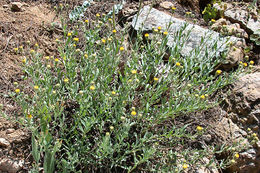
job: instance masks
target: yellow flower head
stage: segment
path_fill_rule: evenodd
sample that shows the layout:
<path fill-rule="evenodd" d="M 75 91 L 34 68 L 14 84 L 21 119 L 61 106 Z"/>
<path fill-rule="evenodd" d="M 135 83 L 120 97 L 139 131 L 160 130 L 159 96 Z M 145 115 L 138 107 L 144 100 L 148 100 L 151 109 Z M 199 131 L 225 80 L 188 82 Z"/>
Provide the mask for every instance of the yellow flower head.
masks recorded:
<path fill-rule="evenodd" d="M 85 22 L 86 23 L 90 22 L 86 19 Z"/>
<path fill-rule="evenodd" d="M 116 95 L 116 92 L 114 91 L 111 92 L 112 95 Z"/>
<path fill-rule="evenodd" d="M 215 19 L 211 19 L 211 22 L 214 23 L 217 21 Z"/>
<path fill-rule="evenodd" d="M 17 93 L 20 93 L 20 89 L 15 89 L 16 94 Z"/>
<path fill-rule="evenodd" d="M 86 54 L 83 55 L 85 56 L 83 57 L 88 58 L 88 55 Z"/>
<path fill-rule="evenodd" d="M 176 64 L 176 66 L 180 66 L 181 65 L 178 61 Z"/>
<path fill-rule="evenodd" d="M 69 37 L 72 35 L 70 32 L 66 35 Z"/>
<path fill-rule="evenodd" d="M 100 17 L 100 14 L 98 13 L 97 12 L 96 17 Z"/>
<path fill-rule="evenodd" d="M 35 85 L 34 88 L 36 90 L 40 89 L 39 88 L 39 86 Z"/>
<path fill-rule="evenodd" d="M 76 47 L 76 44 L 73 44 L 73 47 Z"/>
<path fill-rule="evenodd" d="M 168 36 L 168 32 L 166 31 L 162 33 L 166 36 L 167 34 Z"/>
<path fill-rule="evenodd" d="M 160 78 L 154 77 L 154 81 L 158 81 L 159 79 Z"/>
<path fill-rule="evenodd" d="M 254 63 L 254 61 L 251 60 L 250 63 L 252 66 Z"/>
<path fill-rule="evenodd" d="M 32 49 L 31 48 L 30 53 L 34 53 L 36 52 Z"/>
<path fill-rule="evenodd" d="M 205 95 L 201 95 L 200 97 L 201 99 L 205 99 Z"/>
<path fill-rule="evenodd" d="M 202 131 L 203 129 L 203 127 L 199 126 L 198 125 L 196 129 L 198 130 L 196 131 Z"/>
<path fill-rule="evenodd" d="M 247 63 L 243 63 L 243 66 L 246 67 L 249 65 Z"/>
<path fill-rule="evenodd" d="M 159 25 L 157 29 L 160 31 L 162 29 L 161 25 L 160 27 Z"/>
<path fill-rule="evenodd" d="M 111 31 L 114 33 L 118 32 L 114 29 L 114 30 Z"/>
<path fill-rule="evenodd" d="M 131 114 L 133 116 L 135 116 L 137 113 L 134 111 L 132 111 Z"/>
<path fill-rule="evenodd" d="M 90 90 L 95 90 L 95 86 L 93 85 L 91 85 L 90 88 Z"/>
<path fill-rule="evenodd" d="M 101 43 L 106 43 L 106 40 L 104 39 L 100 40 L 103 42 Z"/>
<path fill-rule="evenodd" d="M 124 51 L 124 47 L 120 47 L 120 51 Z"/>
<path fill-rule="evenodd" d="M 110 136 L 110 133 L 108 132 L 106 132 L 106 136 Z"/>
<path fill-rule="evenodd" d="M 172 10 L 176 10 L 176 7 L 172 6 L 171 8 Z"/>
<path fill-rule="evenodd" d="M 145 35 L 146 38 L 150 36 L 149 35 L 147 32 Z"/>
<path fill-rule="evenodd" d="M 136 74 L 138 72 L 135 70 L 131 70 L 132 75 L 133 74 Z"/>
<path fill-rule="evenodd" d="M 187 164 L 183 164 L 183 167 L 182 165 L 183 169 L 187 169 L 189 166 Z"/>
<path fill-rule="evenodd" d="M 18 49 L 19 48 L 14 48 L 14 52 L 15 50 L 17 53 Z"/>
<path fill-rule="evenodd" d="M 28 114 L 27 117 L 28 119 L 32 119 L 33 116 L 30 114 Z"/>
<path fill-rule="evenodd" d="M 26 58 L 23 58 L 22 61 L 24 63 L 26 63 Z"/>
<path fill-rule="evenodd" d="M 154 29 L 154 32 L 158 32 L 159 30 L 158 29 Z"/>
<path fill-rule="evenodd" d="M 67 79 L 66 77 L 64 80 L 65 83 L 68 83 L 69 81 L 68 77 Z"/>
<path fill-rule="evenodd" d="M 79 41 L 79 37 L 78 39 L 77 37 L 73 39 L 76 43 L 77 42 Z"/>
<path fill-rule="evenodd" d="M 39 46 L 36 42 L 35 47 L 39 47 Z"/>
<path fill-rule="evenodd" d="M 218 70 L 217 69 L 216 74 L 220 75 L 222 72 L 222 70 Z"/>
<path fill-rule="evenodd" d="M 110 22 L 112 22 L 112 19 L 110 18 L 107 20 Z"/>
<path fill-rule="evenodd" d="M 85 93 L 81 90 L 80 89 L 79 94 L 83 95 L 81 94 Z"/>
<path fill-rule="evenodd" d="M 239 158 L 239 154 L 237 153 L 234 155 L 237 160 Z"/>
<path fill-rule="evenodd" d="M 59 62 L 59 59 L 57 58 L 55 58 L 55 62 Z"/>
<path fill-rule="evenodd" d="M 112 132 L 114 129 L 114 128 L 115 127 L 111 126 L 109 127 Z"/>

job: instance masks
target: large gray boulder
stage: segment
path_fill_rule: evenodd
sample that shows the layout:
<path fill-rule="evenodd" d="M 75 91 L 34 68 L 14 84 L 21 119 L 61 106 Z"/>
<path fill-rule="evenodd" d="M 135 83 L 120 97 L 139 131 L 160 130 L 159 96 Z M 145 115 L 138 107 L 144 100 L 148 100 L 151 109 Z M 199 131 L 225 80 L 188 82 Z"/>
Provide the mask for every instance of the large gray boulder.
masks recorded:
<path fill-rule="evenodd" d="M 234 37 L 223 37 L 218 33 L 214 31 L 200 27 L 200 26 L 188 23 L 184 20 L 178 19 L 172 16 L 148 6 L 144 6 L 141 10 L 140 13 L 135 16 L 132 23 L 133 28 L 138 31 L 140 30 L 144 32 L 152 32 L 153 28 L 158 28 L 156 27 L 161 26 L 163 30 L 167 30 L 169 34 L 168 37 L 168 43 L 167 43 L 169 47 L 174 47 L 180 43 L 185 43 L 181 49 L 180 53 L 184 56 L 192 56 L 192 54 L 195 54 L 195 49 L 201 48 L 200 53 L 203 57 L 207 51 L 208 56 L 214 57 L 219 55 L 226 50 L 229 50 L 228 45 L 230 42 L 237 43 L 242 41 L 243 45 L 245 41 L 242 39 Z M 181 36 L 181 40 L 178 39 L 178 34 L 182 35 Z M 201 44 L 201 43 L 203 38 L 205 43 Z"/>

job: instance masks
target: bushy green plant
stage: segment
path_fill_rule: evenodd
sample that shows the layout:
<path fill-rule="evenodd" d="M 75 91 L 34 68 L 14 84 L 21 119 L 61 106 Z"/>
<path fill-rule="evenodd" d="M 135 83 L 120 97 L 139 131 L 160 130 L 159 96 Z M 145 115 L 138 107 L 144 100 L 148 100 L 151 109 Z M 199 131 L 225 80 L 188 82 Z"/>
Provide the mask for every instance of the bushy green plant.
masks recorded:
<path fill-rule="evenodd" d="M 129 31 L 127 27 L 120 31 L 115 30 L 111 20 L 96 14 L 96 20 L 74 23 L 76 29 L 69 31 L 64 23 L 64 38 L 59 41 L 59 56 L 55 57 L 43 55 L 36 50 L 31 50 L 29 54 L 21 52 L 27 58 L 22 58 L 23 66 L 26 78 L 32 82 L 30 86 L 17 85 L 14 95 L 16 100 L 20 105 L 24 116 L 23 124 L 32 130 L 32 155 L 35 161 L 34 171 L 39 171 L 39 167 L 43 167 L 45 172 L 115 172 L 151 171 L 178 172 L 191 169 L 191 167 L 201 166 L 201 160 L 205 157 L 210 157 L 214 162 L 214 146 L 201 149 L 191 148 L 188 144 L 197 140 L 207 128 L 202 125 L 195 127 L 188 124 L 181 126 L 174 124 L 175 119 L 186 113 L 207 109 L 218 103 L 218 98 L 214 101 L 210 101 L 209 97 L 213 95 L 219 89 L 230 83 L 233 79 L 235 73 L 226 74 L 219 70 L 213 73 L 217 64 L 225 60 L 225 57 L 215 57 L 218 47 L 214 43 L 211 49 L 212 53 L 201 53 L 207 38 L 201 39 L 201 46 L 197 48 L 188 56 L 183 58 L 180 51 L 190 35 L 184 34 L 185 26 L 174 35 L 176 42 L 169 51 L 167 47 L 168 31 L 161 33 L 161 28 L 154 31 L 153 35 L 138 33 L 135 41 L 126 46 L 125 37 Z M 33 91 L 33 95 L 25 92 L 27 86 Z M 166 51 L 170 53 L 169 59 L 165 60 Z M 192 131 L 186 129 L 196 128 Z M 146 39 L 147 44 L 143 44 Z"/>
<path fill-rule="evenodd" d="M 258 46 L 260 46 L 260 29 L 258 30 L 251 35 L 250 36 L 250 40 L 256 44 Z"/>
<path fill-rule="evenodd" d="M 205 22 L 208 22 L 213 19 L 215 20 L 216 19 L 218 14 L 218 10 L 211 5 L 212 4 L 207 4 L 207 5 L 203 11 L 202 13 L 203 15 L 203 20 L 204 18 Z"/>

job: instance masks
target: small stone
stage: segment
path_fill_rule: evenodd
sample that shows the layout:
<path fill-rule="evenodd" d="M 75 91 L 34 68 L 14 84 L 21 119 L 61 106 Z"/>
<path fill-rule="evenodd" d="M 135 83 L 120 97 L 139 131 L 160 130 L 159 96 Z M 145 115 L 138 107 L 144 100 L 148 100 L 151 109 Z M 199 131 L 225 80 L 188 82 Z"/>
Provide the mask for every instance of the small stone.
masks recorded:
<path fill-rule="evenodd" d="M 165 9 L 169 9 L 173 6 L 174 6 L 172 2 L 166 1 L 161 3 L 160 2 L 160 7 L 164 8 Z"/>
<path fill-rule="evenodd" d="M 5 147 L 9 147 L 10 146 L 10 142 L 3 138 L 0 138 L 0 146 Z"/>
<path fill-rule="evenodd" d="M 19 12 L 23 10 L 22 9 L 23 4 L 19 2 L 12 2 L 11 5 L 11 11 L 15 12 Z"/>
<path fill-rule="evenodd" d="M 18 161 L 14 161 L 10 159 L 5 158 L 1 160 L 0 161 L 0 172 L 3 171 L 5 171 L 9 173 L 15 173 L 22 169 L 23 164 L 24 162 L 22 160 Z"/>
<path fill-rule="evenodd" d="M 2 8 L 8 8 L 8 5 L 6 4 L 2 6 L 4 7 Z"/>
<path fill-rule="evenodd" d="M 6 130 L 6 134 L 10 134 L 14 132 L 16 130 L 11 128 Z"/>

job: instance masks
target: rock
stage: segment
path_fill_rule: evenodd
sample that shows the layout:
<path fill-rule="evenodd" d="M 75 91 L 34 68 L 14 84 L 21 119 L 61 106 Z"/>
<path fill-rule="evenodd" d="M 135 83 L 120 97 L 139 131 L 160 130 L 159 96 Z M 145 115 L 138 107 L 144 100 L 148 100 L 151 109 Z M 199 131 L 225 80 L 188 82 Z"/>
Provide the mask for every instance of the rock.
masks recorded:
<path fill-rule="evenodd" d="M 249 11 L 248 6 L 248 4 L 230 3 L 216 3 L 215 2 L 214 7 L 220 11 L 224 11 L 224 17 L 228 19 L 232 22 L 235 23 L 239 23 L 242 27 L 244 29 L 250 34 L 257 31 L 260 27 L 260 19 L 259 21 L 260 16 L 258 15 L 256 10 L 254 11 Z M 224 7 L 226 7 L 226 10 L 224 10 Z"/>
<path fill-rule="evenodd" d="M 144 32 L 152 32 L 152 28 L 156 28 L 161 25 L 162 30 L 166 30 L 167 26 L 169 26 L 168 31 L 168 40 L 167 45 L 170 47 L 174 47 L 176 44 L 176 40 L 178 40 L 175 35 L 181 30 L 185 30 L 182 33 L 182 38 L 180 42 L 184 42 L 185 35 L 188 35 L 188 32 L 191 31 L 188 38 L 180 52 L 184 56 L 190 56 L 194 55 L 196 49 L 201 48 L 200 55 L 201 56 L 205 55 L 207 51 L 209 57 L 219 56 L 223 52 L 228 48 L 228 38 L 234 43 L 241 41 L 244 43 L 246 40 L 234 37 L 220 37 L 220 34 L 214 31 L 206 29 L 194 24 L 189 24 L 182 20 L 173 17 L 163 12 L 161 12 L 153 8 L 150 10 L 150 6 L 146 6 L 141 9 L 139 16 L 135 16 L 132 23 L 132 27 L 136 30 L 141 30 Z M 201 39 L 204 38 L 205 44 L 201 47 Z M 216 41 L 216 50 L 214 47 Z M 240 54 L 239 57 L 234 59 L 240 59 Z M 170 22 L 171 24 L 169 27 Z M 236 62 L 238 61 L 233 61 Z"/>
<path fill-rule="evenodd" d="M 10 146 L 10 142 L 3 138 L 0 138 L 0 146 L 5 147 L 9 147 Z"/>
<path fill-rule="evenodd" d="M 214 162 L 210 164 L 212 165 L 208 165 L 210 162 L 211 161 L 207 158 L 203 158 L 202 161 L 203 161 L 202 165 L 207 165 L 210 167 L 208 168 L 207 168 L 203 166 L 195 170 L 195 173 L 219 173 L 219 172 L 215 163 Z"/>
<path fill-rule="evenodd" d="M 257 118 L 257 122 L 259 122 L 260 114 L 258 109 L 254 109 L 260 106 L 260 101 L 259 103 L 260 97 L 260 72 L 255 72 L 257 73 L 248 74 L 241 77 L 238 80 L 234 85 L 234 88 L 233 93 L 229 98 L 229 111 L 232 112 L 236 113 L 241 116 L 248 116 L 252 111 L 252 115 L 255 115 Z"/>
<path fill-rule="evenodd" d="M 14 161 L 10 159 L 5 158 L 1 160 L 0 161 L 0 171 L 5 171 L 9 173 L 15 173 L 22 169 L 23 163 L 23 161 L 19 160 L 21 161 Z"/>
<path fill-rule="evenodd" d="M 4 7 L 2 8 L 6 8 L 10 7 L 6 4 L 2 6 Z"/>
<path fill-rule="evenodd" d="M 19 12 L 23 10 L 22 9 L 23 4 L 19 2 L 12 2 L 11 5 L 11 11 L 15 12 Z"/>
<path fill-rule="evenodd" d="M 16 130 L 11 128 L 6 130 L 6 134 L 10 134 L 14 132 Z"/>
<path fill-rule="evenodd" d="M 165 9 L 169 9 L 173 6 L 174 6 L 172 2 L 166 1 L 160 3 L 160 7 L 164 8 Z"/>

